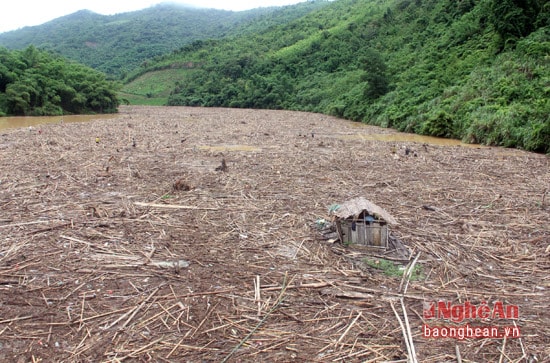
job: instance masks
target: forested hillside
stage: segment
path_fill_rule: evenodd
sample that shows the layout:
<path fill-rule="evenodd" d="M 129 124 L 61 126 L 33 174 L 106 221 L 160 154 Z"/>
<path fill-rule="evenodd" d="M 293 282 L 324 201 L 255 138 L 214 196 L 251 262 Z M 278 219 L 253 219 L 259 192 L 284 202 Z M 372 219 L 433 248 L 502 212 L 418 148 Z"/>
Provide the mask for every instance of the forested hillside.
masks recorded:
<path fill-rule="evenodd" d="M 286 23 L 325 5 L 325 1 L 309 2 L 306 6 L 262 8 L 239 12 L 187 7 L 168 3 L 155 6 L 143 10 L 107 16 L 84 10 L 54 20 L 39 26 L 29 27 L 0 34 L 0 45 L 12 49 L 23 49 L 31 44 L 40 49 L 50 50 L 106 73 L 111 76 L 124 77 L 127 72 L 141 65 L 144 61 L 170 52 L 196 40 L 221 37 L 258 31 L 274 25 Z"/>
<path fill-rule="evenodd" d="M 146 72 L 154 70 L 157 78 L 179 64 L 191 62 L 194 66 L 182 71 L 168 101 L 169 105 L 241 107 L 303 110 L 330 114 L 406 131 L 438 136 L 460 138 L 468 142 L 517 147 L 540 152 L 550 152 L 550 5 L 548 1 L 526 0 L 338 0 L 299 19 L 255 33 L 215 40 L 195 42 L 151 63 L 135 72 L 128 80 L 134 80 L 124 89 L 129 90 L 145 76 L 150 84 L 157 79 Z M 147 89 L 147 82 L 140 89 Z"/>
<path fill-rule="evenodd" d="M 59 56 L 53 55 L 48 52 L 37 50 L 34 46 L 30 46 L 23 51 L 10 51 L 0 47 L 0 116 L 11 115 L 23 115 L 27 116 L 96 113 L 102 113 L 115 112 L 118 106 L 117 91 L 118 87 L 115 83 L 108 81 L 103 73 L 77 63 L 69 61 Z"/>

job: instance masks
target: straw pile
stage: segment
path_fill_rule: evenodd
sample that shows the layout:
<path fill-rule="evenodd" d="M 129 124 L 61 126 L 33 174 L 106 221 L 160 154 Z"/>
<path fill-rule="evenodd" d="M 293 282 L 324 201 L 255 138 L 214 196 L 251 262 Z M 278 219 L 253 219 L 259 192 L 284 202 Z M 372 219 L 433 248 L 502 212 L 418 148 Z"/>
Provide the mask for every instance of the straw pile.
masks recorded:
<path fill-rule="evenodd" d="M 4 131 L 0 137 L 0 362 L 198 362 L 202 361 L 247 362 L 256 361 L 385 362 L 517 362 L 550 360 L 549 274 L 550 260 L 550 170 L 548 157 L 515 150 L 425 145 L 409 142 L 383 142 L 362 136 L 393 131 L 350 123 L 327 116 L 295 112 L 185 108 L 123 107 L 118 118 Z M 410 268 L 422 265 L 422 279 L 389 276 L 363 262 L 364 252 L 359 247 L 328 243 L 310 226 L 319 218 L 329 218 L 329 206 L 363 195 L 395 216 L 399 224 L 390 228 L 411 250 Z M 429 339 L 422 337 L 422 324 L 454 325 L 446 320 L 426 321 L 422 316 L 424 304 L 441 300 L 456 303 L 502 302 L 519 306 L 519 320 L 463 321 L 479 326 L 519 326 L 522 338 L 490 339 Z"/>

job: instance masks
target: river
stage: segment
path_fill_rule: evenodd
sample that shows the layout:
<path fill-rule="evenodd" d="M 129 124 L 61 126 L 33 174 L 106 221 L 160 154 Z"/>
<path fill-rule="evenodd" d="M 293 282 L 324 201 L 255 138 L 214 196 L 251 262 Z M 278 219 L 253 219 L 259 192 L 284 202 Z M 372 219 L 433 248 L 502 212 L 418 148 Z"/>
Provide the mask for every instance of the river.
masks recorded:
<path fill-rule="evenodd" d="M 479 145 L 469 144 L 465 144 L 458 140 L 441 138 L 414 134 L 406 133 L 358 133 L 354 134 L 338 135 L 338 138 L 346 140 L 367 140 L 393 142 L 412 142 L 429 144 L 433 145 L 448 146 L 481 147 Z M 120 114 L 97 114 L 95 115 L 76 115 L 54 116 L 37 116 L 15 117 L 0 117 L 0 130 L 15 128 L 30 127 L 37 127 L 43 124 L 83 122 L 99 119 L 110 119 L 117 118 Z M 367 129 L 372 126 L 362 123 L 353 122 L 350 124 L 359 130 L 363 128 Z"/>
<path fill-rule="evenodd" d="M 36 127 L 43 124 L 63 123 L 84 122 L 99 119 L 110 119 L 118 117 L 118 114 L 97 114 L 95 115 L 76 115 L 54 116 L 44 116 L 4 117 L 0 117 L 0 130 L 15 128 L 30 127 Z"/>

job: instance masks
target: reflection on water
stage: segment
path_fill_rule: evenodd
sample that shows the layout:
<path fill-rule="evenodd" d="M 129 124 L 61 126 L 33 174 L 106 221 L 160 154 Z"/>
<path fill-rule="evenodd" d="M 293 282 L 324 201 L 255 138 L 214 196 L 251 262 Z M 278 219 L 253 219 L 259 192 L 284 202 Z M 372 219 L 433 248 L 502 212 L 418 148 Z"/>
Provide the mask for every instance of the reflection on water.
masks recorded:
<path fill-rule="evenodd" d="M 0 117 L 0 130 L 5 129 L 27 127 L 31 126 L 36 127 L 37 125 L 59 123 L 84 122 L 99 119 L 110 119 L 118 117 L 118 114 L 101 114 L 97 115 L 76 115 L 54 116 L 43 116 L 21 117 Z"/>
<path fill-rule="evenodd" d="M 261 151 L 261 148 L 255 147 L 256 146 L 244 145 L 220 145 L 212 146 L 202 145 L 197 147 L 201 150 L 217 152 L 232 151 L 241 151 L 250 152 Z"/>
<path fill-rule="evenodd" d="M 467 144 L 463 143 L 459 140 L 442 138 L 435 137 L 415 134 L 399 133 L 377 134 L 361 134 L 338 135 L 338 138 L 344 140 L 360 140 L 373 141 L 396 142 L 413 142 L 433 145 L 448 146 L 478 147 L 482 146 L 475 144 Z"/>

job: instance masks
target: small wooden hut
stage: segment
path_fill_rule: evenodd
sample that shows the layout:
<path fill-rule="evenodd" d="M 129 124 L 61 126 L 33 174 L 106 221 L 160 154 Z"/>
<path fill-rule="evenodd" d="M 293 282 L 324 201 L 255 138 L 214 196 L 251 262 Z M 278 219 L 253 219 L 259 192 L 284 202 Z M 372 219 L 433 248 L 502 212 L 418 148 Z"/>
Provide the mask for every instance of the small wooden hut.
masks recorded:
<path fill-rule="evenodd" d="M 350 243 L 357 244 L 384 249 L 388 249 L 388 239 L 389 235 L 388 224 L 397 224 L 396 220 L 387 211 L 373 203 L 363 197 L 359 197 L 348 201 L 340 205 L 335 206 L 331 211 L 336 227 L 339 238 L 342 243 Z"/>

